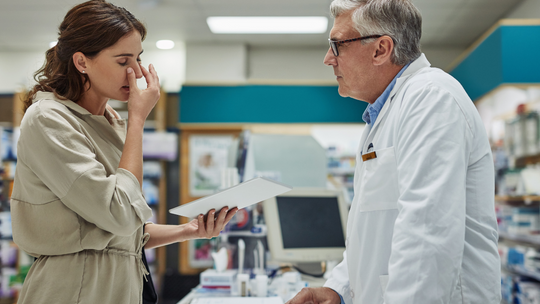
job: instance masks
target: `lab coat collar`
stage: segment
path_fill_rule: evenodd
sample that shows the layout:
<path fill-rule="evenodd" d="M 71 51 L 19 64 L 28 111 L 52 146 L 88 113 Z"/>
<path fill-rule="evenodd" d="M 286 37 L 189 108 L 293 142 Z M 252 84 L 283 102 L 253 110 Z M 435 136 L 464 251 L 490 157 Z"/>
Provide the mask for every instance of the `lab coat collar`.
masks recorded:
<path fill-rule="evenodd" d="M 395 95 L 399 92 L 403 85 L 408 79 L 410 77 L 424 68 L 430 67 L 431 65 L 423 53 L 419 58 L 412 62 L 399 78 L 396 81 L 395 85 L 381 111 L 374 125 L 370 130 L 370 140 L 373 140 L 374 134 L 375 136 L 375 131 L 384 119 L 390 108 L 393 104 L 392 100 Z"/>
<path fill-rule="evenodd" d="M 427 60 L 426 56 L 422 53 L 419 58 L 412 62 L 409 66 L 404 72 L 396 81 L 396 83 L 392 91 L 389 96 L 389 100 L 391 100 L 394 96 L 400 89 L 405 82 L 407 81 L 410 76 L 414 74 L 420 70 L 424 68 L 427 68 L 431 66 L 430 62 Z"/>

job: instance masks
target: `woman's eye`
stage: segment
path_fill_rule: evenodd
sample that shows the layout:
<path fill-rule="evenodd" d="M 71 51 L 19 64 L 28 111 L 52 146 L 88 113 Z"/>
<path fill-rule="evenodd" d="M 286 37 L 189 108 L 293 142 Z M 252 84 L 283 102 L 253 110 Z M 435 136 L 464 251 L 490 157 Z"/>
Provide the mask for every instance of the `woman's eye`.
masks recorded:
<path fill-rule="evenodd" d="M 137 62 L 140 62 L 138 63 L 142 62 L 141 58 L 137 58 Z"/>
<path fill-rule="evenodd" d="M 122 66 L 126 66 L 128 62 L 127 60 L 123 62 L 119 62 L 120 65 Z"/>

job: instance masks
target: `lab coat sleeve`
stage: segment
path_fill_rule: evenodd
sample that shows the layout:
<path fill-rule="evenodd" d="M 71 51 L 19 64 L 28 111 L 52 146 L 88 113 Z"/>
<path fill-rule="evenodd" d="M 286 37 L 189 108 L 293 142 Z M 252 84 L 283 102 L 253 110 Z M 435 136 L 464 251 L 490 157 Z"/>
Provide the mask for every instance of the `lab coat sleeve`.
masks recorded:
<path fill-rule="evenodd" d="M 70 114 L 54 108 L 41 109 L 38 104 L 26 112 L 26 123 L 20 131 L 25 133 L 24 139 L 19 143 L 19 151 L 20 157 L 44 184 L 69 208 L 85 220 L 108 232 L 121 236 L 128 236 L 134 233 L 151 216 L 152 212 L 145 201 L 138 181 L 132 173 L 124 169 L 119 168 L 114 174 L 108 174 L 103 165 L 96 158 L 94 148 L 76 119 Z"/>
<path fill-rule="evenodd" d="M 395 223 L 388 271 L 389 277 L 384 299 L 386 304 L 449 303 L 459 278 L 464 246 L 466 199 L 466 181 L 469 153 L 472 142 L 472 132 L 458 103 L 448 91 L 433 85 L 412 86 L 406 92 L 401 105 L 395 145 L 399 192 L 398 207 L 399 213 Z"/>
<path fill-rule="evenodd" d="M 332 289 L 338 293 L 341 297 L 342 303 L 349 304 L 353 304 L 352 299 L 350 296 L 349 280 L 347 264 L 347 256 L 345 250 L 343 254 L 343 259 L 341 263 L 340 263 L 332 270 L 330 278 L 325 282 L 324 286 Z"/>

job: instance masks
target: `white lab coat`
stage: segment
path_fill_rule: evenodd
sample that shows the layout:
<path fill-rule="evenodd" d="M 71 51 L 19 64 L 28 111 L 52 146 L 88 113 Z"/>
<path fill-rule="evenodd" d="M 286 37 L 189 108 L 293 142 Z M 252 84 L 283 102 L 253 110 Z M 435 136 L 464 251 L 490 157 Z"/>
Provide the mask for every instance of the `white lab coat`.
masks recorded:
<path fill-rule="evenodd" d="M 348 219 L 346 249 L 343 261 L 333 270 L 331 278 L 324 284 L 341 294 L 347 304 L 458 304 L 499 304 L 501 299 L 500 262 L 497 247 L 498 234 L 494 205 L 494 170 L 489 142 L 478 112 L 462 87 L 456 80 L 441 70 L 432 68 L 423 54 L 407 68 L 396 84 L 373 126 L 366 126 L 358 152 L 354 186 L 355 194 Z M 366 154 L 371 142 L 378 157 L 364 162 L 360 153 Z"/>

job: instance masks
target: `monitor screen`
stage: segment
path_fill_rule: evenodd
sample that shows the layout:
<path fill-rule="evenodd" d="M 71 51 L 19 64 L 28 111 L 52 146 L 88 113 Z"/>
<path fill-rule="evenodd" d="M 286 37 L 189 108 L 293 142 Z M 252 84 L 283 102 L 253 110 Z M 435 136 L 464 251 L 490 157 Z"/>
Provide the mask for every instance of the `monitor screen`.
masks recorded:
<path fill-rule="evenodd" d="M 341 191 L 314 188 L 310 189 L 296 189 L 281 195 L 264 201 L 264 214 L 267 227 L 268 239 L 268 244 L 273 260 L 287 262 L 315 262 L 329 260 L 341 260 L 345 247 L 345 238 L 348 207 L 344 200 Z"/>
<path fill-rule="evenodd" d="M 345 244 L 337 196 L 325 197 L 305 197 L 281 196 L 276 198 L 282 237 L 283 247 L 286 249 L 298 248 L 335 247 L 345 247 Z"/>

